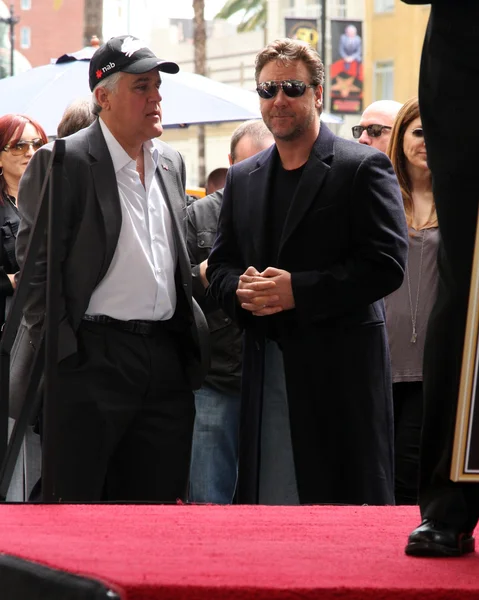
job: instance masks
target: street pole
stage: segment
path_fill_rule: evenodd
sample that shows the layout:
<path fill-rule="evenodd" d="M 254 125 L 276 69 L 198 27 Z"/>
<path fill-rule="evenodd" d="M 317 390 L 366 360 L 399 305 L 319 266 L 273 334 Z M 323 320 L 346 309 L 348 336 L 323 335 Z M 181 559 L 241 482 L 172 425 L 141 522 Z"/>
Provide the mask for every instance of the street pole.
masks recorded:
<path fill-rule="evenodd" d="M 0 18 L 0 22 L 4 23 L 9 25 L 10 49 L 10 75 L 13 76 L 14 74 L 14 61 L 15 39 L 15 25 L 20 21 L 20 17 L 14 15 L 14 7 L 12 3 L 10 6 L 10 16 L 7 18 Z"/>
<path fill-rule="evenodd" d="M 321 57 L 324 67 L 324 75 L 323 98 L 323 108 L 325 105 L 325 96 L 327 75 L 326 58 L 326 8 L 327 0 L 321 0 L 321 24 L 320 22 L 321 30 Z"/>

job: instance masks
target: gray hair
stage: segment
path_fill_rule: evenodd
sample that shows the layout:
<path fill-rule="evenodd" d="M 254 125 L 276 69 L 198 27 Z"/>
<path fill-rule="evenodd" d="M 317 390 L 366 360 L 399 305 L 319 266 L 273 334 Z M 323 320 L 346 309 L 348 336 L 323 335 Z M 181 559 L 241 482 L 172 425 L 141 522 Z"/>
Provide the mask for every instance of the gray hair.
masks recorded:
<path fill-rule="evenodd" d="M 231 160 L 233 164 L 236 162 L 236 156 L 235 154 L 236 148 L 240 140 L 245 136 L 250 137 L 254 145 L 260 150 L 265 140 L 272 137 L 272 135 L 270 131 L 262 120 L 251 120 L 243 123 L 236 128 L 232 135 L 230 143 L 230 152 Z"/>
<path fill-rule="evenodd" d="M 94 88 L 92 92 L 92 103 L 91 110 L 94 115 L 97 116 L 99 115 L 102 109 L 97 100 L 95 93 L 97 89 L 103 88 L 111 92 L 115 93 L 120 79 L 122 75 L 122 72 L 117 72 L 107 77 L 104 81 L 100 81 Z"/>

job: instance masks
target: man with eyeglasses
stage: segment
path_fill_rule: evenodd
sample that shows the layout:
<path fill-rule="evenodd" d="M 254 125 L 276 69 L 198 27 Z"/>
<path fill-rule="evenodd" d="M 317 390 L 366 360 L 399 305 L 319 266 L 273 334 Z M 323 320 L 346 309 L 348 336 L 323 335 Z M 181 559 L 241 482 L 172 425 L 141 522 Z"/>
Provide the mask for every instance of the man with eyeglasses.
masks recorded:
<path fill-rule="evenodd" d="M 402 104 L 398 102 L 390 100 L 381 100 L 372 103 L 365 109 L 358 125 L 352 127 L 352 136 L 359 141 L 359 143 L 371 146 L 385 153 L 387 149 L 393 124 Z"/>
<path fill-rule="evenodd" d="M 393 504 L 393 425 L 390 369 L 382 298 L 400 286 L 403 279 L 407 250 L 407 231 L 399 186 L 387 155 L 335 136 L 319 119 L 322 108 L 324 67 L 316 51 L 300 40 L 281 39 L 270 43 L 256 58 L 255 74 L 263 119 L 276 141 L 270 149 L 229 168 L 217 236 L 207 271 L 211 294 L 245 330 L 242 390 L 238 499 L 242 503 L 281 504 L 316 503 Z"/>

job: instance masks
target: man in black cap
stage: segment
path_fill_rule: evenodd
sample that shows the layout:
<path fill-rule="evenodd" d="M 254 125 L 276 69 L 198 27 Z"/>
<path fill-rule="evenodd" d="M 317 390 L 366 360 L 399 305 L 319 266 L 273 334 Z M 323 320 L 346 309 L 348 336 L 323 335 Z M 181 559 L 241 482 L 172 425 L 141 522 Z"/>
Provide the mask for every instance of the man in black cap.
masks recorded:
<path fill-rule="evenodd" d="M 61 271 L 61 306 L 59 338 L 59 436 L 57 444 L 54 477 L 56 495 L 64 501 L 175 501 L 186 496 L 194 413 L 193 389 L 201 386 L 203 355 L 195 320 L 202 316 L 194 311 L 191 294 L 191 272 L 185 246 L 185 168 L 181 155 L 155 138 L 161 135 L 161 72 L 178 73 L 178 65 L 158 59 L 140 40 L 129 35 L 111 38 L 92 56 L 89 75 L 95 113 L 100 117 L 88 128 L 66 138 L 62 194 Z M 29 166 L 20 189 L 21 220 L 17 250 L 20 267 L 23 263 L 41 188 L 53 147 L 48 144 Z M 17 342 L 26 351 L 38 344 L 45 311 L 46 268 L 44 247 L 38 258 Z"/>

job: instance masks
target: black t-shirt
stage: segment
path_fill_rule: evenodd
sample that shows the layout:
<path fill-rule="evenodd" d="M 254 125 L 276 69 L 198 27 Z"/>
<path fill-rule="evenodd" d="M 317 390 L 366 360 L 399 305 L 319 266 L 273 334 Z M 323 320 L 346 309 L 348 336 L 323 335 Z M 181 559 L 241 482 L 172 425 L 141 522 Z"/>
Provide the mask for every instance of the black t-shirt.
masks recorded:
<path fill-rule="evenodd" d="M 274 169 L 271 189 L 268 202 L 268 214 L 266 223 L 267 257 L 267 266 L 272 266 L 279 267 L 278 262 L 278 256 L 280 243 L 287 215 L 300 180 L 305 164 L 299 168 L 291 170 L 284 169 L 279 159 L 277 160 Z"/>
<path fill-rule="evenodd" d="M 278 259 L 279 249 L 286 218 L 298 186 L 305 165 L 293 170 L 285 170 L 278 159 L 274 167 L 268 204 L 268 210 L 266 222 L 266 240 L 265 267 L 271 266 L 281 268 Z M 280 313 L 262 318 L 258 323 L 263 329 L 267 338 L 280 341 L 286 313 Z"/>

